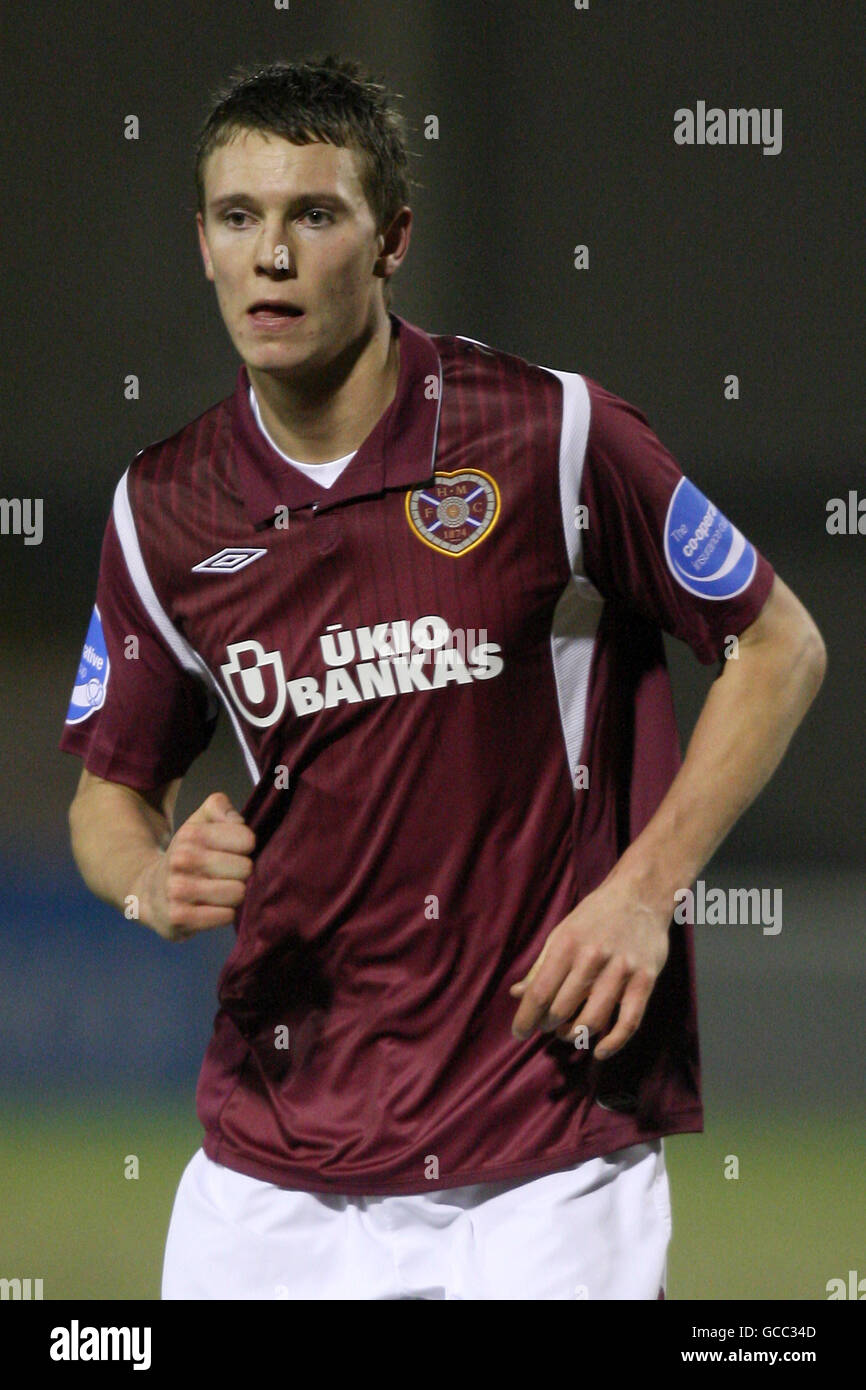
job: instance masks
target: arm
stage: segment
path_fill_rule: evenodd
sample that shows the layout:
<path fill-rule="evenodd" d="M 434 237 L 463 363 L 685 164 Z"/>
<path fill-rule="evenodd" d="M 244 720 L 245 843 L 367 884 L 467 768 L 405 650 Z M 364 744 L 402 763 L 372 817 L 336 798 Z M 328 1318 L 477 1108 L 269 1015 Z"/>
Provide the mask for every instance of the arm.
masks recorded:
<path fill-rule="evenodd" d="M 512 1031 L 525 1038 L 537 1025 L 562 1037 L 572 1036 L 582 1024 L 593 1034 L 607 1027 L 615 1007 L 619 1005 L 618 1021 L 594 1054 L 601 1060 L 619 1050 L 637 1030 L 668 951 L 667 934 L 673 911 L 675 890 L 689 885 L 772 775 L 822 683 L 827 655 L 817 626 L 789 588 L 777 576 L 759 617 L 739 638 L 739 658 L 730 659 L 708 693 L 681 768 L 649 823 L 623 854 L 605 881 L 553 929 L 531 971 L 510 990 L 520 1001 Z"/>
<path fill-rule="evenodd" d="M 167 940 L 184 940 L 197 931 L 232 923 L 253 866 L 250 857 L 256 839 L 224 793 L 213 793 L 174 834 L 174 815 L 180 778 L 144 792 L 94 776 L 84 768 L 69 813 L 72 852 L 84 880 L 94 894 L 123 911 L 130 894 L 138 899 L 137 918 Z"/>

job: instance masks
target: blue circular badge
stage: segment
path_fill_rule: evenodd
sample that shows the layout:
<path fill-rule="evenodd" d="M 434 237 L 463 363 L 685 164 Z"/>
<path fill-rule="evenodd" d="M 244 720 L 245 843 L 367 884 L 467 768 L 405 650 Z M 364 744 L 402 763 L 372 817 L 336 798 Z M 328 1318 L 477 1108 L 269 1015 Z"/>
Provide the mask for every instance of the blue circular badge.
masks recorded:
<path fill-rule="evenodd" d="M 664 528 L 664 549 L 668 567 L 681 585 L 691 594 L 711 600 L 726 600 L 736 597 L 751 583 L 757 564 L 757 552 L 737 528 L 686 478 L 682 478 L 672 495 Z"/>
<path fill-rule="evenodd" d="M 79 723 L 86 719 L 104 704 L 110 666 L 99 610 L 94 606 L 77 673 L 66 721 L 72 724 Z"/>

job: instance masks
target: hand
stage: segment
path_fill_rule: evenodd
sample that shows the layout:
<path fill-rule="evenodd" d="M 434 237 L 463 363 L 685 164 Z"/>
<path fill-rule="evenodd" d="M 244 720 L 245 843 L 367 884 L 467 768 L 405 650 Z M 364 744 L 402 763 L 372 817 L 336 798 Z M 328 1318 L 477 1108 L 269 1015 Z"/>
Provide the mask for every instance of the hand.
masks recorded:
<path fill-rule="evenodd" d="M 536 1026 L 571 1042 L 583 1024 L 591 1037 L 607 1028 L 615 1008 L 620 1007 L 615 1027 L 595 1049 L 595 1057 L 603 1061 L 624 1046 L 637 1031 L 653 988 L 667 958 L 670 913 L 648 905 L 622 883 L 608 878 L 551 931 L 541 952 L 523 980 L 510 987 L 510 993 L 521 1001 L 511 1029 L 517 1037 L 528 1038 Z"/>
<path fill-rule="evenodd" d="M 161 851 L 142 871 L 135 889 L 140 899 L 142 920 L 167 941 L 185 940 L 201 931 L 233 923 L 236 909 L 242 902 L 253 866 L 250 856 L 255 846 L 255 836 L 224 792 L 211 794 L 175 833 L 166 850 Z"/>

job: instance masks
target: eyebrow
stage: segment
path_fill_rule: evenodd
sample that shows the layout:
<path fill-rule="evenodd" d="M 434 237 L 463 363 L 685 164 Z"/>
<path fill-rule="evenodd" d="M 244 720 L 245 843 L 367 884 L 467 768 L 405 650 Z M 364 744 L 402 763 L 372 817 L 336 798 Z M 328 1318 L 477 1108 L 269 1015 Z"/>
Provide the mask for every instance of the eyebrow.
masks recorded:
<path fill-rule="evenodd" d="M 330 207 L 339 211 L 349 211 L 348 204 L 339 196 L 333 193 L 324 191 L 311 191 L 296 195 L 289 202 L 289 211 L 293 213 L 299 211 L 304 207 L 312 205 Z M 209 201 L 208 210 L 215 215 L 232 207 L 243 207 L 254 209 L 259 207 L 258 199 L 247 193 L 235 192 Z"/>

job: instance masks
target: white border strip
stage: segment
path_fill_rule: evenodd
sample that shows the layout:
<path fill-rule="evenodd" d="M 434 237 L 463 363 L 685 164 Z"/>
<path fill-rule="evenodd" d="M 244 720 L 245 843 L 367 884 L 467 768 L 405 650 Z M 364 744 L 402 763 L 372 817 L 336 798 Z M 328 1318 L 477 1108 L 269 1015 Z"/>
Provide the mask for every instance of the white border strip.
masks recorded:
<path fill-rule="evenodd" d="M 435 464 L 438 440 L 444 383 L 441 357 L 437 351 L 438 377 L 438 392 L 437 407 L 431 454 L 431 468 L 435 471 Z"/>
<path fill-rule="evenodd" d="M 605 602 L 583 571 L 582 532 L 575 524 L 590 426 L 591 402 L 586 382 L 580 374 L 542 368 L 560 380 L 563 389 L 559 460 L 559 488 L 564 539 L 573 578 L 563 590 L 553 616 L 551 634 L 552 659 L 568 765 L 574 783 L 585 735 L 592 661 L 598 626 Z"/>
<path fill-rule="evenodd" d="M 229 715 L 244 756 L 248 771 L 254 784 L 259 782 L 260 774 L 252 753 L 246 741 L 235 712 L 227 697 L 202 658 L 181 635 L 173 625 L 162 607 L 152 585 L 142 556 L 129 497 L 127 483 L 129 468 L 119 481 L 115 490 L 113 509 L 115 524 L 126 564 L 135 589 L 146 611 L 181 667 L 195 675 L 205 683 L 212 697 L 214 693 L 221 699 Z"/>
<path fill-rule="evenodd" d="M 591 408 L 589 391 L 581 374 L 542 368 L 560 380 L 563 390 L 559 462 L 560 497 L 565 540 L 572 572 L 577 575 L 582 573 L 582 533 L 575 525 L 575 510 L 578 505 L 589 432 Z"/>

